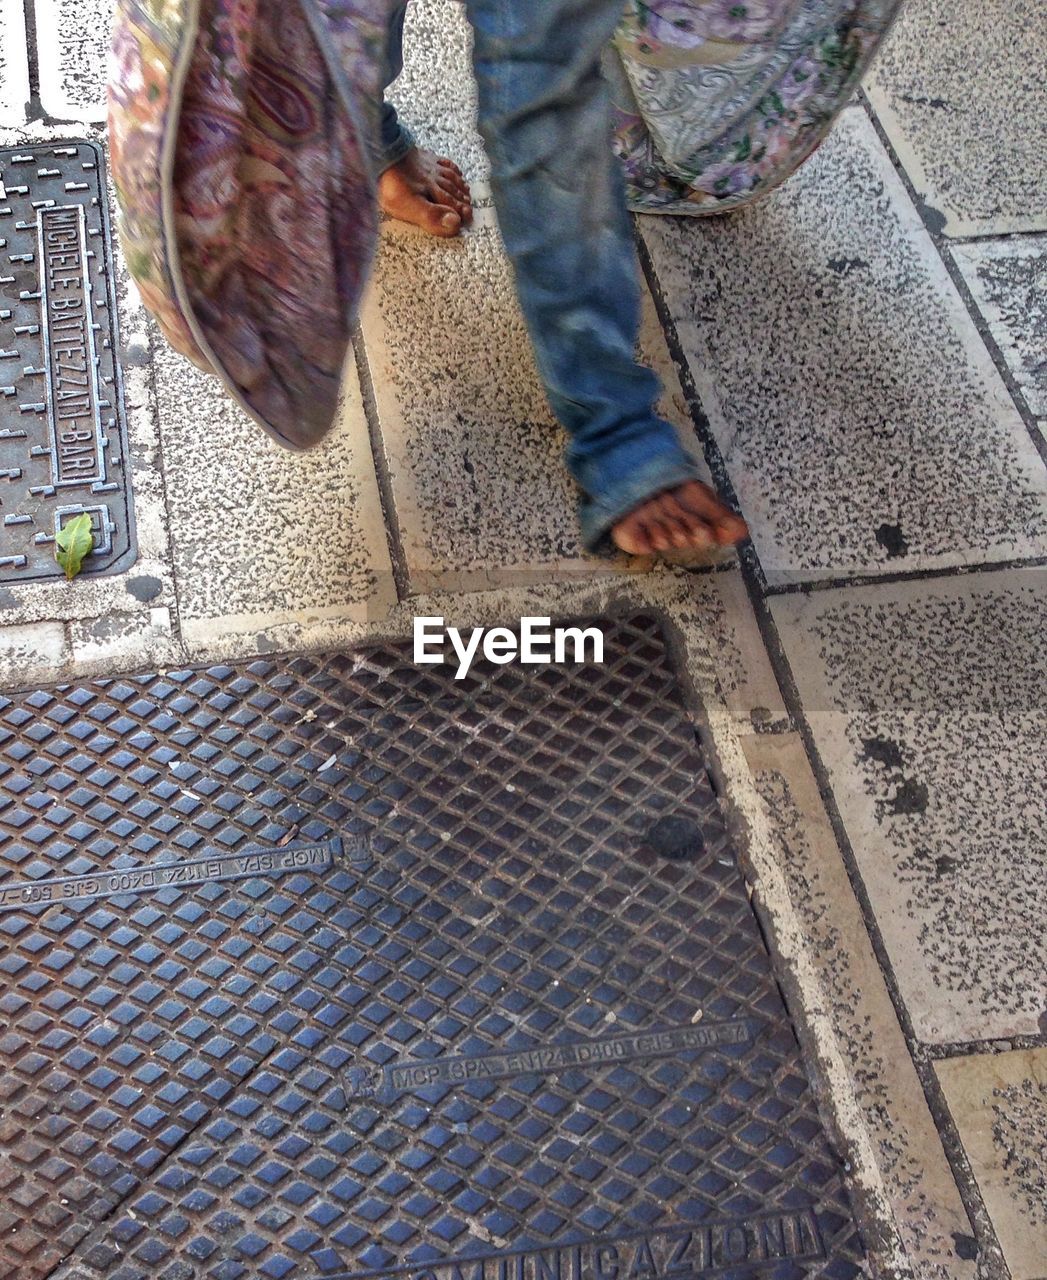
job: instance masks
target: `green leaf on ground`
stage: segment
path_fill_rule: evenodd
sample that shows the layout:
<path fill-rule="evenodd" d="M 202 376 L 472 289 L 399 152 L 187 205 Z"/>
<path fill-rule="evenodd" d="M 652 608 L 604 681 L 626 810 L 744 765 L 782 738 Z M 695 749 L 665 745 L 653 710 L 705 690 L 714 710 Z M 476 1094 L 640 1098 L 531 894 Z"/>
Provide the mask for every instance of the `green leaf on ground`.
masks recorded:
<path fill-rule="evenodd" d="M 58 564 L 64 571 L 67 579 L 72 580 L 80 572 L 85 558 L 91 553 L 94 545 L 91 516 L 86 513 L 82 513 L 68 522 L 56 535 L 56 548 L 55 557 Z"/>

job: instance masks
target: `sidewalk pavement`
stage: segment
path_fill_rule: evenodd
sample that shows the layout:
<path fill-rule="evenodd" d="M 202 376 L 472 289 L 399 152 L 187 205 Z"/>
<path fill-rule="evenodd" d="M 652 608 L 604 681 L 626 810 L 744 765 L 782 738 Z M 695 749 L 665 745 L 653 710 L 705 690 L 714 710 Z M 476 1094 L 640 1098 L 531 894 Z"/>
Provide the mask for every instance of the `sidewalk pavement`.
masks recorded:
<path fill-rule="evenodd" d="M 850 1171 L 876 1274 L 942 1279 L 1047 1277 L 1047 973 L 1043 646 L 1047 545 L 1047 339 L 1044 42 L 1034 5 L 990 0 L 942 15 L 934 0 L 910 0 L 879 64 L 825 146 L 783 189 L 742 214 L 712 221 L 639 219 L 637 243 L 649 286 L 642 348 L 665 381 L 665 410 L 745 513 L 754 537 L 740 557 L 698 570 L 591 561 L 579 545 L 557 429 L 542 398 L 486 188 L 485 160 L 474 128 L 465 21 L 455 0 L 414 0 L 397 104 L 425 142 L 457 158 L 477 192 L 476 227 L 454 243 L 434 243 L 408 227 L 387 224 L 334 437 L 316 453 L 293 457 L 268 442 L 197 372 L 164 347 L 118 262 L 115 283 L 139 555 L 125 572 L 66 583 L 5 576 L 0 587 L 0 688 L 274 653 L 326 650 L 409 633 L 413 615 L 438 613 L 457 623 L 590 613 L 623 599 L 660 612 L 678 632 L 791 1010 Z M 101 142 L 107 0 L 2 0 L 0 146 L 19 148 L 78 137 Z"/>

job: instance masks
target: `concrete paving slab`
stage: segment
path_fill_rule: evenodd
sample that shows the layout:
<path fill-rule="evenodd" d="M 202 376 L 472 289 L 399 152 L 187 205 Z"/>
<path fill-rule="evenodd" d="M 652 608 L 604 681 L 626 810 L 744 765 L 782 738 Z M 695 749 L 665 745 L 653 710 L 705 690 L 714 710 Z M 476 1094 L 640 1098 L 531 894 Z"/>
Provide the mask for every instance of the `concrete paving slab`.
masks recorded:
<path fill-rule="evenodd" d="M 48 116 L 56 120 L 101 123 L 106 118 L 106 85 L 109 39 L 113 10 L 113 0 L 34 0 L 41 105 Z"/>
<path fill-rule="evenodd" d="M 69 646 L 65 627 L 61 622 L 50 621 L 18 626 L 0 626 L 0 687 L 22 687 L 31 682 L 53 680 L 59 675 L 69 660 Z"/>
<path fill-rule="evenodd" d="M 471 64 L 471 32 L 460 0 L 410 0 L 404 32 L 404 70 L 388 94 L 404 123 L 423 146 L 454 159 L 474 187 L 481 203 L 490 201 L 486 191 L 490 168 L 476 125 L 476 96 Z"/>
<path fill-rule="evenodd" d="M 1047 574 L 1041 569 L 781 596 L 771 606 L 808 720 L 917 1039 L 938 1044 L 1039 1033 L 1047 1006 L 1047 946 L 1042 927 L 1042 888 L 1047 870 L 1047 842 L 1041 820 L 1046 798 L 1041 749 L 1047 729 L 1047 706 L 1043 694 L 1043 627 Z"/>
<path fill-rule="evenodd" d="M 774 583 L 1005 560 L 1047 552 L 1047 473 L 998 372 L 865 113 L 851 108 L 813 159 L 786 186 L 748 210 L 717 220 L 640 218 L 643 237 L 767 576 Z"/>
<path fill-rule="evenodd" d="M 468 572 L 479 586 L 492 584 L 500 568 L 581 567 L 581 553 L 574 514 L 575 495 L 561 460 L 563 437 L 547 406 L 515 297 L 511 273 L 492 215 L 478 210 L 474 229 L 451 242 L 437 243 L 413 228 L 385 225 L 374 277 L 360 318 L 380 434 L 380 446 L 393 495 L 395 521 L 413 590 L 454 589 Z"/>
<path fill-rule="evenodd" d="M 27 38 L 23 0 L 0 0 L 0 129 L 21 126 L 26 119 L 30 90 Z"/>
<path fill-rule="evenodd" d="M 160 667 L 183 662 L 185 657 L 169 608 L 160 605 L 145 612 L 126 614 L 112 614 L 104 618 L 87 621 L 77 621 L 69 624 L 72 667 L 79 676 Z"/>
<path fill-rule="evenodd" d="M 182 634 L 189 644 L 199 636 L 276 627 L 287 620 L 304 626 L 316 611 L 361 619 L 383 614 L 396 595 L 359 385 L 350 359 L 338 426 L 318 449 L 296 455 L 274 443 L 231 402 L 214 379 L 198 370 L 157 339 L 154 364 Z"/>
<path fill-rule="evenodd" d="M 958 1280 L 976 1275 L 976 1243 L 933 1118 L 913 1064 L 842 857 L 798 733 L 743 735 L 741 743 L 777 840 L 779 859 L 826 998 L 826 1006 L 849 1061 L 854 1065 L 856 1098 L 876 1152 L 885 1190 L 913 1274 L 924 1280 Z"/>
<path fill-rule="evenodd" d="M 707 630 L 709 648 L 716 658 L 716 678 L 725 705 L 736 724 L 739 733 L 779 734 L 791 728 L 792 724 L 766 650 L 741 571 L 736 565 L 729 565 L 714 573 L 690 575 L 696 602 L 701 607 L 703 627 Z"/>
<path fill-rule="evenodd" d="M 919 196 L 927 202 L 936 221 L 949 236 L 986 235 L 1047 229 L 1047 174 L 1042 160 L 1047 143 L 1042 87 L 1047 77 L 1047 43 L 1044 39 L 1043 12 L 1038 0 L 987 0 L 944 7 L 935 0 L 909 0 L 864 84 L 869 98 Z"/>
<path fill-rule="evenodd" d="M 1000 349 L 1031 412 L 1039 417 L 1047 416 L 1047 246 L 1042 238 L 1013 236 L 1002 240 L 973 242 L 951 246 L 950 253 L 962 273 L 993 338 Z"/>
<path fill-rule="evenodd" d="M 1047 1048 L 949 1059 L 935 1064 L 935 1070 L 1005 1257 L 1012 1280 L 1045 1280 L 1047 1273 Z"/>
<path fill-rule="evenodd" d="M 410 226 L 386 224 L 372 284 L 361 313 L 361 328 L 374 395 L 382 452 L 391 488 L 400 540 L 413 591 L 471 589 L 528 576 L 607 572 L 608 561 L 585 555 L 577 529 L 576 490 L 561 460 L 566 437 L 547 406 L 492 209 L 479 209 L 473 229 L 451 241 L 436 241 Z M 661 406 L 694 453 L 698 446 L 653 307 L 648 307 L 641 347 L 668 387 Z"/>

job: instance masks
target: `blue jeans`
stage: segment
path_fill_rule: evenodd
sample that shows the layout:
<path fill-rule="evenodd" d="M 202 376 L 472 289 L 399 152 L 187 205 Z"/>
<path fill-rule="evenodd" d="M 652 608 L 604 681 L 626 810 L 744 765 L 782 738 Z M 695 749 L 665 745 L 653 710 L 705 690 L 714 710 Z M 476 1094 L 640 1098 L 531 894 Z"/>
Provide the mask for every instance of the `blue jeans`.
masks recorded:
<path fill-rule="evenodd" d="M 402 159 L 416 145 L 413 135 L 403 126 L 393 105 L 387 101 L 383 101 L 380 116 L 380 145 L 378 163 L 376 167 L 379 174 Z M 403 32 L 408 0 L 395 0 L 390 11 L 383 84 L 387 89 L 403 70 Z"/>
<path fill-rule="evenodd" d="M 697 466 L 681 445 L 673 427 L 655 414 L 659 380 L 634 357 L 640 317 L 640 285 L 622 178 L 613 151 L 610 99 L 599 61 L 621 14 L 622 0 L 465 0 L 474 35 L 473 62 L 478 85 L 479 125 L 492 166 L 492 188 L 501 234 L 514 269 L 517 291 L 551 407 L 569 435 L 566 462 L 582 493 L 579 513 L 583 540 L 590 550 L 606 550 L 610 527 L 648 497 L 699 475 Z M 386 166 L 413 144 L 387 103 L 381 121 Z M 402 67 L 402 32 L 406 0 L 394 4 L 387 69 L 390 83 Z"/>

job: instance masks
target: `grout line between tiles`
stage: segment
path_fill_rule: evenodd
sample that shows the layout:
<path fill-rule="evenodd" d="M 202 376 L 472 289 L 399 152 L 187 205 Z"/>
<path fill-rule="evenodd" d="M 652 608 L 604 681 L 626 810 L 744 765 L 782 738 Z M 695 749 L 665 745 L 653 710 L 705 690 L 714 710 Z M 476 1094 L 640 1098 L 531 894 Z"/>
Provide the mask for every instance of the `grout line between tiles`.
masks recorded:
<path fill-rule="evenodd" d="M 42 114 L 39 93 L 39 64 L 35 9 L 35 0 L 23 0 L 24 23 L 26 35 L 26 48 L 30 94 L 28 106 L 28 119 L 35 119 Z"/>
<path fill-rule="evenodd" d="M 1039 1034 L 1004 1037 L 996 1037 L 990 1040 L 974 1040 L 922 1045 L 922 1052 L 929 1062 L 946 1061 L 953 1058 L 973 1056 L 992 1056 L 1002 1053 L 1014 1051 L 1035 1050 L 1047 1048 L 1047 1030 Z"/>
<path fill-rule="evenodd" d="M 1023 240 L 1041 240 L 1047 243 L 1047 230 L 1041 229 L 1030 230 L 985 232 L 942 237 L 944 242 L 951 245 L 966 246 L 978 246 L 988 243 L 993 243 L 1015 238 Z M 875 109 L 870 105 L 869 110 L 875 113 Z"/>
<path fill-rule="evenodd" d="M 764 595 L 769 598 L 798 594 L 808 594 L 832 590 L 930 580 L 936 581 L 991 572 L 1006 572 L 1018 569 L 1029 570 L 1047 567 L 1047 555 L 1009 560 L 947 566 L 942 568 L 905 570 L 896 572 L 857 574 L 806 580 L 788 584 L 772 583 L 765 586 Z"/>
<path fill-rule="evenodd" d="M 362 330 L 357 326 L 353 334 L 352 343 L 369 437 L 373 468 L 375 473 L 384 520 L 385 532 L 398 602 L 402 602 L 412 594 L 409 570 L 400 534 L 391 479 L 382 445 L 382 434 L 374 385 Z"/>

